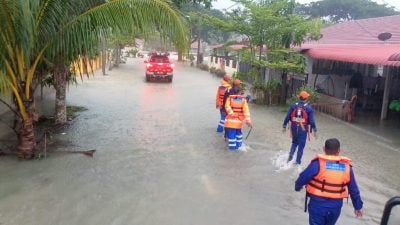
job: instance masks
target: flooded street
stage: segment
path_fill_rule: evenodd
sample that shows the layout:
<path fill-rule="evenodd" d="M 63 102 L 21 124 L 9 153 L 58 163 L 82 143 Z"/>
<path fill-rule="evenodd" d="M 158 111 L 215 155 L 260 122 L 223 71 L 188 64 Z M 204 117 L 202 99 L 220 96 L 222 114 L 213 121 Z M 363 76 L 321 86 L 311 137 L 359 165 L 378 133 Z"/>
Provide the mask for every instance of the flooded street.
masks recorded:
<path fill-rule="evenodd" d="M 348 204 L 344 203 L 341 216 L 337 224 L 341 225 L 358 224 L 379 224 L 385 202 L 391 197 L 400 194 L 400 143 L 395 139 L 387 139 L 320 114 L 316 116 L 319 137 L 308 142 L 304 151 L 303 163 L 300 167 L 286 164 L 287 154 L 291 143 L 288 132 L 282 135 L 281 126 L 286 108 L 269 107 L 249 104 L 254 127 L 248 139 L 244 141 L 246 150 L 237 152 L 228 151 L 223 137 L 215 132 L 220 113 L 215 108 L 215 95 L 220 78 L 203 71 L 177 63 L 173 83 L 145 81 L 143 59 L 128 59 L 127 63 L 108 72 L 107 77 L 98 73 L 76 86 L 70 86 L 67 100 L 69 105 L 82 106 L 88 109 L 80 114 L 69 129 L 53 138 L 64 145 L 60 150 L 97 150 L 93 158 L 77 154 L 52 153 L 47 159 L 22 162 L 12 157 L 0 158 L 0 225 L 201 225 L 302 225 L 308 223 L 308 214 L 303 212 L 305 191 L 294 192 L 294 182 L 300 172 L 317 153 L 321 153 L 325 138 L 337 137 L 342 143 L 342 155 L 350 157 L 364 203 L 364 219 L 355 219 L 350 199 Z M 249 128 L 244 126 L 243 135 L 247 135 Z"/>

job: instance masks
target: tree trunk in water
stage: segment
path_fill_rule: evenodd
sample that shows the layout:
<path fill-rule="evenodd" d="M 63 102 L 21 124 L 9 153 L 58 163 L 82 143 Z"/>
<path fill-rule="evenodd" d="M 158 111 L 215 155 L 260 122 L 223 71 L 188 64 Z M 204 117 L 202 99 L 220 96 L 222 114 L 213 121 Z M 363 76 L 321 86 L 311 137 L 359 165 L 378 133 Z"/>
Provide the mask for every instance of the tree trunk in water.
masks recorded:
<path fill-rule="evenodd" d="M 54 87 L 56 91 L 55 110 L 55 123 L 56 125 L 65 124 L 67 121 L 66 99 L 66 89 L 67 81 L 68 67 L 63 64 L 65 63 L 58 63 L 54 71 Z"/>
<path fill-rule="evenodd" d="M 19 158 L 24 159 L 30 159 L 34 157 L 35 140 L 34 135 L 34 131 L 33 120 L 32 115 L 29 115 L 30 117 L 24 121 L 23 121 L 20 129 L 18 133 L 18 140 L 17 153 Z"/>

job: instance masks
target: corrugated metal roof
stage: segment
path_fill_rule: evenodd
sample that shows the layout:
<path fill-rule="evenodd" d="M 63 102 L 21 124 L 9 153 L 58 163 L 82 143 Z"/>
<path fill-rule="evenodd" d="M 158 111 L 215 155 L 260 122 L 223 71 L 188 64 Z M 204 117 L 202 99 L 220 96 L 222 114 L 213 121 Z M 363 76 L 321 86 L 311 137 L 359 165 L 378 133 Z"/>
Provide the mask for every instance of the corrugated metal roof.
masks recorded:
<path fill-rule="evenodd" d="M 400 66 L 400 15 L 391 16 L 358 20 L 345 22 L 328 27 L 321 30 L 322 38 L 317 41 L 308 41 L 301 46 L 302 51 L 311 57 L 332 60 L 379 65 Z M 391 33 L 391 38 L 385 41 L 378 40 L 378 36 L 383 33 Z"/>

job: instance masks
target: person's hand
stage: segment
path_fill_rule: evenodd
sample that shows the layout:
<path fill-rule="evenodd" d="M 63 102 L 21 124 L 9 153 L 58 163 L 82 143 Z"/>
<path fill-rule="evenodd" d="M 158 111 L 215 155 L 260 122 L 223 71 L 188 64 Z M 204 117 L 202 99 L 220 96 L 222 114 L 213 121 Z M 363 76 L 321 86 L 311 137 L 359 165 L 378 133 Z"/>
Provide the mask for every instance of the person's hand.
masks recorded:
<path fill-rule="evenodd" d="M 286 128 L 285 126 L 282 130 L 282 133 L 285 133 L 286 132 Z"/>
<path fill-rule="evenodd" d="M 246 124 L 250 127 L 252 127 L 253 126 L 251 121 L 247 121 Z"/>
<path fill-rule="evenodd" d="M 318 139 L 317 132 L 315 130 L 313 133 L 314 138 L 317 139 Z"/>
<path fill-rule="evenodd" d="M 362 218 L 363 217 L 363 213 L 361 209 L 357 210 L 354 211 L 357 218 Z"/>

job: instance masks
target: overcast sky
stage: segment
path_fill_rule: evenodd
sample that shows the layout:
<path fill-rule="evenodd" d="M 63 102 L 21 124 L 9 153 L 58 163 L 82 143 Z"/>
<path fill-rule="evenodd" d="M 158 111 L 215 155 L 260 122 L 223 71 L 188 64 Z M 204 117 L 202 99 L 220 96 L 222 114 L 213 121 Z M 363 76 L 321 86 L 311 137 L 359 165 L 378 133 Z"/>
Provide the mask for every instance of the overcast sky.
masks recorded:
<path fill-rule="evenodd" d="M 234 4 L 232 1 L 228 0 L 217 0 L 217 1 L 212 3 L 214 8 L 221 9 L 219 10 L 225 9 L 233 5 Z M 393 6 L 398 10 L 400 10 L 400 0 L 372 0 L 379 4 L 383 4 L 385 3 L 391 6 Z M 302 3 L 308 3 L 316 1 L 317 0 L 296 0 L 297 2 Z"/>

